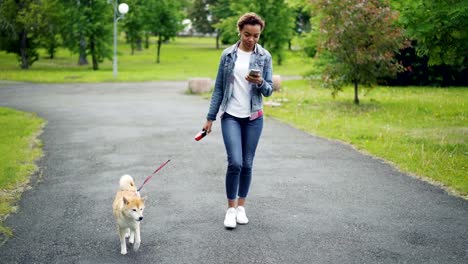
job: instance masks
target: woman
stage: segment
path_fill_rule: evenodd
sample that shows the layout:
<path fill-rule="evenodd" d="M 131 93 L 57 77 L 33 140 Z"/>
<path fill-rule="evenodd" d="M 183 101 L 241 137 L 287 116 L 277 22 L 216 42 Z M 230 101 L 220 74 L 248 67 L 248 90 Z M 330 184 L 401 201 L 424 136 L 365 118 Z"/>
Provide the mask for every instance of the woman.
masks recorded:
<path fill-rule="evenodd" d="M 245 212 L 245 204 L 251 181 L 253 161 L 256 149 L 263 127 L 262 96 L 269 97 L 272 93 L 272 59 L 270 53 L 257 43 L 264 28 L 264 22 L 256 13 L 246 13 L 240 17 L 237 24 L 240 40 L 235 44 L 223 51 L 220 62 L 214 89 L 211 99 L 207 120 L 203 127 L 207 133 L 210 133 L 218 111 L 222 111 L 221 120 L 222 135 L 227 154 L 228 162 L 226 177 L 226 191 L 228 203 L 228 207 L 225 217 L 224 226 L 230 229 L 235 228 L 237 224 L 248 224 L 248 219 Z M 257 75 L 250 70 L 257 70 Z"/>

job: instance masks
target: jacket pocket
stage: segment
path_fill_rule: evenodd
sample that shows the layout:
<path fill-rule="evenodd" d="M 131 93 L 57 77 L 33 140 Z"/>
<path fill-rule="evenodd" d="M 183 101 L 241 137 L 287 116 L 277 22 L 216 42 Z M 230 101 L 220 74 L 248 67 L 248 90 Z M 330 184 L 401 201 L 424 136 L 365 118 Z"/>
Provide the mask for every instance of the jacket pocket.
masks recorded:
<path fill-rule="evenodd" d="M 261 109 L 262 105 L 262 95 L 260 90 L 258 89 L 253 89 L 252 100 L 252 110 L 256 111 L 257 110 Z"/>
<path fill-rule="evenodd" d="M 261 70 L 262 72 L 264 71 L 264 67 L 265 63 L 263 59 L 261 58 L 260 58 L 256 60 L 255 63 L 255 68 Z"/>

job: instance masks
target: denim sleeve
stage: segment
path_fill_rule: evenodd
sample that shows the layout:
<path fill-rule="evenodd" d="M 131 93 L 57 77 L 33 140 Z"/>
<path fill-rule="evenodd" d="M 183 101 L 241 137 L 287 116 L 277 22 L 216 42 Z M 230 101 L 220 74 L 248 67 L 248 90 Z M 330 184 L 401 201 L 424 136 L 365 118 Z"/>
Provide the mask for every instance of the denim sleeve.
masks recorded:
<path fill-rule="evenodd" d="M 263 80 L 264 80 L 261 86 L 257 86 L 256 88 L 259 89 L 263 96 L 267 97 L 271 96 L 271 95 L 273 91 L 272 84 L 272 59 L 270 55 L 269 54 L 267 60 L 266 58 L 265 67 L 263 73 Z"/>
<path fill-rule="evenodd" d="M 207 120 L 216 120 L 216 116 L 218 112 L 223 98 L 224 92 L 224 86 L 223 88 L 224 80 L 224 64 L 225 56 L 223 55 L 220 60 L 220 64 L 219 65 L 214 89 L 211 98 L 209 109 L 207 116 Z"/>

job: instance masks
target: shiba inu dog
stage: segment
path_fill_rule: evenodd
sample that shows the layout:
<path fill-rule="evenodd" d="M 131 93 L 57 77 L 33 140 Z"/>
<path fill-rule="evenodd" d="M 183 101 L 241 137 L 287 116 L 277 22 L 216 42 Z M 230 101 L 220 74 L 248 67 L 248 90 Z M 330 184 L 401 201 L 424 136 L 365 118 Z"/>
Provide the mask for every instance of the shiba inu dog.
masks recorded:
<path fill-rule="evenodd" d="M 138 192 L 132 177 L 128 175 L 123 175 L 119 182 L 120 188 L 115 197 L 113 204 L 113 213 L 117 223 L 121 246 L 121 254 L 123 255 L 127 254 L 126 242 L 126 238 L 129 237 L 129 243 L 133 244 L 133 248 L 136 252 L 139 249 L 141 241 L 140 232 L 140 223 L 143 219 L 143 215 L 145 198 L 141 198 L 139 192 Z"/>

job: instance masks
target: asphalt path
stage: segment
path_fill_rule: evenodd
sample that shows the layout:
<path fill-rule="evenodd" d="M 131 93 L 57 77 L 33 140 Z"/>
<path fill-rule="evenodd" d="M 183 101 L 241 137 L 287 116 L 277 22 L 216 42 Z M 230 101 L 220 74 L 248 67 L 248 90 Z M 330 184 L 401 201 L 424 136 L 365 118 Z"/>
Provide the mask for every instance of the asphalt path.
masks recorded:
<path fill-rule="evenodd" d="M 197 143 L 193 138 L 203 124 L 209 102 L 201 97 L 184 94 L 187 84 L 183 82 L 157 82 L 153 83 L 79 84 L 4 84 L 0 86 L 0 105 L 37 113 L 48 122 L 41 137 L 45 155 L 38 163 L 40 170 L 33 177 L 31 189 L 24 193 L 17 213 L 9 217 L 6 223 L 14 232 L 14 237 L 4 242 L 0 249 L 0 263 L 283 263 L 468 263 L 468 201 L 450 195 L 440 188 L 403 174 L 387 163 L 359 152 L 347 145 L 310 135 L 267 117 L 255 161 L 253 181 L 247 207 L 250 223 L 230 231 L 224 229 L 223 222 L 226 206 L 224 187 L 226 160 L 219 123 L 215 121 L 213 133 Z M 155 168 L 168 159 L 172 161 L 142 189 L 142 195 L 148 197 L 142 228 L 142 243 L 138 253 L 130 250 L 127 256 L 120 255 L 119 241 L 112 213 L 112 203 L 121 174 L 131 174 L 139 185 Z"/>

